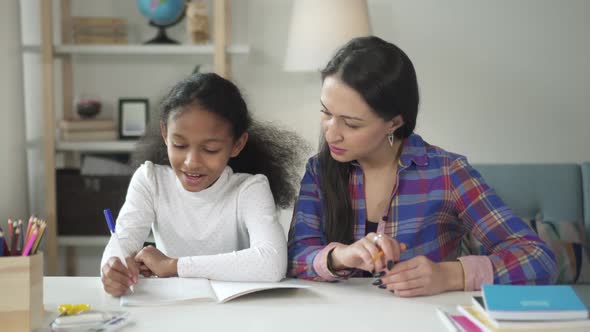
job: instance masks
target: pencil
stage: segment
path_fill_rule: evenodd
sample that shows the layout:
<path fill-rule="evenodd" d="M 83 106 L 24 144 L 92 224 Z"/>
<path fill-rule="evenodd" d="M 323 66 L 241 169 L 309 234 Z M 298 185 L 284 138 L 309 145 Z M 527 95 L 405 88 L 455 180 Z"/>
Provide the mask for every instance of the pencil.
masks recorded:
<path fill-rule="evenodd" d="M 4 256 L 4 235 L 2 230 L 0 230 L 0 257 Z"/>
<path fill-rule="evenodd" d="M 10 253 L 7 242 L 8 237 L 5 236 L 3 239 L 2 243 L 0 243 L 0 246 L 2 246 L 3 254 L 5 256 L 10 256 Z M 0 232 L 4 233 L 3 229 L 0 226 Z"/>
<path fill-rule="evenodd" d="M 34 217 L 35 216 L 31 215 L 28 221 L 28 223 L 26 233 L 25 244 L 29 238 L 31 234 L 32 229 L 31 229 L 33 224 L 34 218 Z"/>
<path fill-rule="evenodd" d="M 17 220 L 13 220 L 12 223 L 12 225 L 13 235 L 14 233 L 18 227 L 18 222 Z"/>
<path fill-rule="evenodd" d="M 39 233 L 33 245 L 32 254 L 34 254 L 37 252 L 39 244 L 44 234 L 44 233 L 46 226 L 46 222 L 42 220 L 39 221 L 40 226 Z"/>
<path fill-rule="evenodd" d="M 372 256 L 372 261 L 375 262 L 379 259 L 384 255 L 384 253 L 381 249 L 380 251 Z"/>
<path fill-rule="evenodd" d="M 12 221 L 9 217 L 7 224 L 8 232 L 8 238 L 11 239 L 13 234 L 13 226 Z"/>
<path fill-rule="evenodd" d="M 38 235 L 38 230 L 36 227 L 32 232 L 31 236 L 27 243 L 25 248 L 22 253 L 22 256 L 28 256 L 31 251 L 31 249 Z"/>
<path fill-rule="evenodd" d="M 11 240 L 11 251 L 12 255 L 17 255 L 17 247 L 19 240 L 20 233 L 20 229 L 16 228 L 14 231 L 13 236 Z"/>
<path fill-rule="evenodd" d="M 20 233 L 19 240 L 17 244 L 17 255 L 21 252 L 24 247 L 24 239 L 26 235 L 24 232 L 23 227 L 23 223 L 21 219 L 19 219 L 18 222 L 18 228 Z"/>
<path fill-rule="evenodd" d="M 39 219 L 35 217 L 33 220 L 33 226 L 31 227 L 33 227 L 37 226 L 35 227 L 40 228 L 40 219 Z"/>

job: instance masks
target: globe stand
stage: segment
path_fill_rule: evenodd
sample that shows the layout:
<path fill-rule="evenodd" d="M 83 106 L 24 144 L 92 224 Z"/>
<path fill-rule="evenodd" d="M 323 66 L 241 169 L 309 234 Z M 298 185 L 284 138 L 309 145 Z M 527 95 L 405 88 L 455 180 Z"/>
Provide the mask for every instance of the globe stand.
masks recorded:
<path fill-rule="evenodd" d="M 166 28 L 172 27 L 180 22 L 186 14 L 184 9 L 181 14 L 176 20 L 167 24 L 159 24 L 150 19 L 149 25 L 158 28 L 157 36 L 143 44 L 181 44 L 175 40 L 168 37 L 166 33 Z"/>
<path fill-rule="evenodd" d="M 156 24 L 152 21 L 150 21 L 149 24 L 154 27 L 158 28 L 158 31 L 156 36 L 152 39 L 144 43 L 145 44 L 179 44 L 179 42 L 173 39 L 169 38 L 167 34 L 166 33 L 166 28 L 171 26 L 177 23 L 177 22 L 171 24 L 165 25 L 166 26 Z"/>

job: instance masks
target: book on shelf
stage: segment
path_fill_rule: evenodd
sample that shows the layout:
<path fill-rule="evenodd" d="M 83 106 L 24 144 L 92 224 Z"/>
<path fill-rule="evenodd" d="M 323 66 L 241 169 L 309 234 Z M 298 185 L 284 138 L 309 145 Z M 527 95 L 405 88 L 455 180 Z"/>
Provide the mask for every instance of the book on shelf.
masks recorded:
<path fill-rule="evenodd" d="M 78 37 L 93 37 L 114 38 L 118 38 L 122 39 L 127 40 L 127 32 L 116 29 L 92 28 L 83 28 L 74 30 L 72 35 L 75 40 Z"/>
<path fill-rule="evenodd" d="M 96 130 L 76 131 L 62 130 L 62 141 L 107 141 L 118 140 L 119 136 L 118 131 L 114 130 Z"/>
<path fill-rule="evenodd" d="M 537 320 L 544 321 L 559 320 L 588 319 L 588 309 L 578 296 L 572 287 L 567 285 L 488 285 L 482 287 L 483 302 L 485 306 L 485 310 L 490 318 L 498 320 Z"/>
<path fill-rule="evenodd" d="M 135 169 L 128 164 L 120 161 L 115 160 L 111 158 L 104 157 L 90 156 L 84 156 L 81 163 L 80 172 L 81 175 L 92 176 L 127 175 L 131 176 L 134 173 Z"/>
<path fill-rule="evenodd" d="M 73 30 L 74 35 L 93 35 L 114 36 L 127 36 L 126 28 L 123 26 L 118 27 L 104 26 L 89 26 L 87 27 L 75 27 Z"/>
<path fill-rule="evenodd" d="M 72 43 L 77 44 L 127 44 L 127 24 L 124 19 L 115 17 L 72 17 L 71 28 Z"/>
<path fill-rule="evenodd" d="M 75 44 L 128 44 L 127 36 L 122 37 L 118 36 L 100 36 L 94 35 L 90 36 L 86 35 L 76 35 L 72 37 L 72 42 Z"/>
<path fill-rule="evenodd" d="M 554 332 L 559 331 L 581 331 L 590 329 L 590 319 L 572 320 L 532 321 L 518 320 L 520 321 L 498 320 L 490 318 L 488 314 L 476 305 L 460 305 L 456 308 L 464 317 L 468 319 L 480 329 L 487 332 L 507 332 L 512 331 L 529 332 L 536 331 L 534 332 L 550 331 Z"/>
<path fill-rule="evenodd" d="M 72 25 L 75 29 L 77 27 L 98 26 L 126 26 L 127 22 L 126 20 L 120 17 L 93 16 L 75 16 L 71 18 Z"/>
<path fill-rule="evenodd" d="M 61 120 L 59 124 L 60 129 L 67 131 L 78 131 L 97 130 L 101 131 L 106 130 L 117 130 L 116 122 L 113 120 L 104 119 L 106 120 L 98 119 L 84 119 L 82 120 Z"/>
<path fill-rule="evenodd" d="M 200 278 L 140 278 L 139 282 L 134 286 L 134 292 L 121 297 L 120 302 L 121 306 L 147 306 L 171 304 L 189 301 L 213 301 L 219 303 L 224 303 L 241 296 L 255 292 L 266 290 L 284 288 L 309 288 L 309 286 L 304 284 L 300 281 L 295 279 L 278 282 L 238 282 L 216 281 Z"/>

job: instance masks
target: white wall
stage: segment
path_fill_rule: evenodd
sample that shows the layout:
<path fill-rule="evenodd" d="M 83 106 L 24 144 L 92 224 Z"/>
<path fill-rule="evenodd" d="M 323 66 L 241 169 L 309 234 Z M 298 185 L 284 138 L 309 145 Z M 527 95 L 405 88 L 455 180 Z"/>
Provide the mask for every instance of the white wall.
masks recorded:
<path fill-rule="evenodd" d="M 582 0 L 558 1 L 545 0 L 509 1 L 460 0 L 448 1 L 423 0 L 419 1 L 393 1 L 393 26 L 394 38 L 410 55 L 415 61 L 422 89 L 422 104 L 418 130 L 429 140 L 444 147 L 466 155 L 474 162 L 576 162 L 590 160 L 590 101 L 589 96 L 590 88 L 590 2 Z"/>
<path fill-rule="evenodd" d="M 4 1 L 0 13 L 0 40 L 3 44 L 0 48 L 0 72 L 2 77 L 0 81 L 0 98 L 2 102 L 0 112 L 2 116 L 0 123 L 0 155 L 2 159 L 0 166 L 0 212 L 0 225 L 4 226 L 8 217 L 27 218 L 27 180 L 26 176 L 24 118 L 21 55 L 19 37 L 20 31 L 18 0 Z"/>
<path fill-rule="evenodd" d="M 577 162 L 590 160 L 590 99 L 590 34 L 590 2 L 582 0 L 560 1 L 542 0 L 511 1 L 457 0 L 451 1 L 423 0 L 368 0 L 374 34 L 397 44 L 409 54 L 417 69 L 422 98 L 417 131 L 431 143 L 452 151 L 467 155 L 472 162 L 510 163 L 533 162 Z M 317 74 L 294 74 L 281 72 L 291 5 L 284 1 L 251 0 L 249 14 L 249 41 L 255 52 L 248 58 L 248 66 L 236 69 L 235 79 L 249 92 L 250 103 L 259 116 L 279 121 L 295 128 L 312 142 L 316 143 L 318 132 L 317 117 L 319 93 L 319 79 Z M 266 19 L 259 19 L 263 7 Z"/>
<path fill-rule="evenodd" d="M 590 140 L 588 100 L 590 44 L 590 2 L 583 0 L 556 1 L 548 0 L 497 1 L 475 0 L 454 0 L 442 2 L 435 0 L 368 0 L 374 34 L 397 44 L 407 52 L 416 65 L 422 98 L 417 131 L 431 143 L 452 151 L 467 155 L 472 162 L 578 162 L 590 159 L 590 151 L 584 144 Z M 259 118 L 274 121 L 295 129 L 315 146 L 320 131 L 317 119 L 320 82 L 318 73 L 289 73 L 282 71 L 290 13 L 293 1 L 257 0 L 233 0 L 232 36 L 236 42 L 250 44 L 251 52 L 248 56 L 233 56 L 233 77 L 245 94 L 252 109 Z M 74 73 L 76 94 L 93 93 L 104 100 L 105 110 L 101 117 L 116 117 L 116 98 L 128 96 L 149 97 L 154 108 L 170 85 L 189 72 L 196 63 L 205 64 L 205 70 L 212 68 L 210 56 L 199 56 L 194 58 L 180 57 L 86 57 L 75 60 L 82 65 Z M 123 12 L 130 23 L 130 40 L 136 42 L 149 38 L 154 32 L 135 9 L 135 1 L 112 1 L 97 2 L 73 1 L 74 13 L 80 15 L 112 15 Z M 181 41 L 187 40 L 181 23 L 170 32 Z"/>
<path fill-rule="evenodd" d="M 493 1 L 479 0 L 368 0 L 374 34 L 397 44 L 409 54 L 417 69 L 422 99 L 417 132 L 430 142 L 452 151 L 467 155 L 472 162 L 514 163 L 529 162 L 578 162 L 590 160 L 590 114 L 588 97 L 590 84 L 590 2 L 583 0 L 554 1 L 550 0 Z M 320 82 L 318 73 L 287 73 L 282 71 L 292 0 L 233 0 L 232 35 L 237 42 L 250 44 L 251 52 L 248 56 L 233 56 L 233 75 L 257 117 L 279 123 L 296 130 L 315 146 L 319 135 L 318 112 Z M 212 63 L 208 57 L 184 58 L 148 58 L 96 57 L 76 60 L 84 66 L 74 72 L 77 94 L 99 89 L 106 106 L 103 117 L 114 116 L 116 98 L 120 96 L 149 96 L 154 105 L 170 84 L 190 71 L 195 63 Z M 142 40 L 154 34 L 135 9 L 134 1 L 86 1 L 74 0 L 74 13 L 80 15 L 124 15 L 130 20 L 132 41 Z M 96 274 L 100 249 L 81 251 L 81 274 Z M 8 14 L 3 6 L 1 32 L 17 35 L 15 13 Z M 21 123 L 20 127 L 4 123 L 2 134 L 22 132 L 22 116 L 11 123 Z M 12 65 L 2 64 L 20 83 L 18 58 L 12 58 Z M 172 29 L 172 35 L 184 40 L 182 25 Z M 21 183 L 12 173 L 1 183 Z M 6 197 L 13 203 L 25 201 L 12 193 Z M 2 140 L 0 146 L 7 151 L 13 147 Z M 15 94 L 2 89 L 9 101 Z M 6 85 L 14 91 L 11 79 Z"/>

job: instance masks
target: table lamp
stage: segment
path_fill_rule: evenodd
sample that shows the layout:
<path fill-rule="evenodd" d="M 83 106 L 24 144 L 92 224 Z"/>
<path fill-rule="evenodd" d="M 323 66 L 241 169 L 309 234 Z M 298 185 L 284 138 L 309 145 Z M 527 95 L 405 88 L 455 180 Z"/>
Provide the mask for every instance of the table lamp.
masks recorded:
<path fill-rule="evenodd" d="M 354 37 L 366 36 L 371 34 L 367 5 L 365 0 L 295 0 L 294 2 L 290 24 L 284 70 L 292 72 L 311 71 L 316 71 L 324 67 L 337 49 Z"/>

